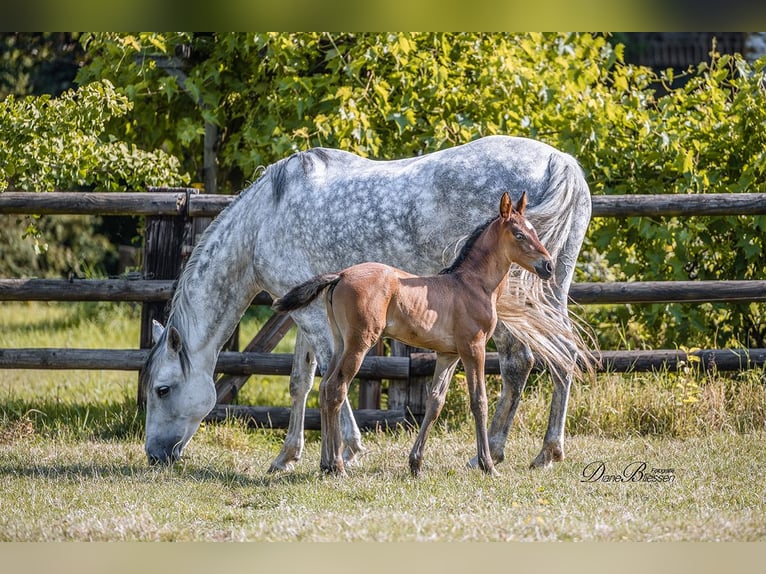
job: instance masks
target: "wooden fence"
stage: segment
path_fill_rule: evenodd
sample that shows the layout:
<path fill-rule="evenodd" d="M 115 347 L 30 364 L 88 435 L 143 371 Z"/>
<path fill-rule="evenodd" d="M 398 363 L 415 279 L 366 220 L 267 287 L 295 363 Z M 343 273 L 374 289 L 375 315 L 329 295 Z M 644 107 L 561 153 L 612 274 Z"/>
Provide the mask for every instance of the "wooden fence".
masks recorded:
<path fill-rule="evenodd" d="M 233 201 L 233 196 L 205 196 L 192 189 L 176 188 L 137 193 L 0 193 L 0 214 L 82 214 L 146 216 L 144 274 L 152 279 L 0 279 L 0 300 L 81 301 L 130 301 L 143 303 L 140 349 L 66 349 L 48 348 L 0 349 L 0 369 L 92 369 L 137 371 L 143 367 L 151 345 L 151 319 L 164 320 L 177 277 L 204 225 Z M 423 414 L 427 378 L 433 373 L 435 354 L 408 351 L 402 356 L 367 356 L 358 376 L 361 380 L 360 408 L 355 411 L 360 426 L 393 425 Z M 289 375 L 293 355 L 270 353 L 292 324 L 287 316 L 273 316 L 242 352 L 234 352 L 236 340 L 221 352 L 215 371 L 224 375 L 216 381 L 219 403 L 209 417 L 240 416 L 258 425 L 287 427 L 288 408 L 239 406 L 229 404 L 250 375 Z M 766 281 L 695 281 L 653 282 L 573 283 L 570 293 L 572 300 L 580 305 L 679 302 L 766 302 Z M 646 195 L 592 196 L 592 217 L 766 215 L 766 194 Z M 663 367 L 673 369 L 688 357 L 682 350 L 653 350 L 649 351 L 601 351 L 601 369 L 616 372 L 652 370 Z M 708 349 L 694 352 L 706 368 L 714 365 L 718 370 L 737 370 L 766 365 L 766 349 Z M 389 380 L 388 409 L 380 409 L 380 379 Z M 486 373 L 499 374 L 497 354 L 488 353 Z M 306 428 L 319 428 L 318 412 L 307 412 Z M 261 292 L 252 303 L 270 305 L 270 297 Z"/>

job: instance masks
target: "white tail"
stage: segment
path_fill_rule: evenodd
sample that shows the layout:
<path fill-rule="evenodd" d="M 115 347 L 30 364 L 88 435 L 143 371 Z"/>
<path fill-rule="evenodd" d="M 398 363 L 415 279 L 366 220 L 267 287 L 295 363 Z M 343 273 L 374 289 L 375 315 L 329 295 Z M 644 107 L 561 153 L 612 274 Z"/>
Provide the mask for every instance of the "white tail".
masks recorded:
<path fill-rule="evenodd" d="M 551 368 L 580 377 L 585 373 L 593 375 L 594 357 L 586 342 L 595 345 L 595 337 L 577 317 L 566 312 L 566 303 L 560 300 L 568 291 L 572 273 L 567 273 L 567 285 L 556 285 L 555 281 L 560 280 L 561 273 L 555 273 L 551 284 L 543 282 L 533 274 L 514 266 L 509 274 L 507 290 L 497 305 L 498 320 L 503 322 L 514 337 L 528 345 L 533 354 Z M 569 241 L 581 241 L 582 237 L 572 238 L 574 222 L 583 220 L 583 211 L 590 217 L 590 195 L 580 167 L 572 157 L 564 154 L 553 154 L 549 162 L 549 193 L 544 194 L 547 200 L 529 208 L 527 215 L 533 222 L 539 238 L 551 255 L 555 269 L 562 265 L 574 267 L 575 261 L 560 261 L 559 257 Z"/>

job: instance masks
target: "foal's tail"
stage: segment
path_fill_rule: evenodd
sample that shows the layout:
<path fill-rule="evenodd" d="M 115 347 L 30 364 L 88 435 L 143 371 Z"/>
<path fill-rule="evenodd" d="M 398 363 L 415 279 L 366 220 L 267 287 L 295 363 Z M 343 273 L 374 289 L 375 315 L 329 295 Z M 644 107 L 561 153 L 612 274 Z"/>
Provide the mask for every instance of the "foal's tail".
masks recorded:
<path fill-rule="evenodd" d="M 300 309 L 308 305 L 318 297 L 324 289 L 335 285 L 340 281 L 341 275 L 333 273 L 327 273 L 315 277 L 297 286 L 289 291 L 283 296 L 274 301 L 271 308 L 277 312 L 284 313 Z"/>

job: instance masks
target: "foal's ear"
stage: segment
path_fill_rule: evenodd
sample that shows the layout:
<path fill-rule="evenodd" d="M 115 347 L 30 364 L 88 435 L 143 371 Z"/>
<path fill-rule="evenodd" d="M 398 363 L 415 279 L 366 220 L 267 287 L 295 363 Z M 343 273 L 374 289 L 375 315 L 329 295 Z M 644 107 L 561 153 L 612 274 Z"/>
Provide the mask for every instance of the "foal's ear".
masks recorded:
<path fill-rule="evenodd" d="M 525 190 L 522 194 L 514 210 L 520 214 L 520 215 L 524 215 L 526 209 L 527 203 L 527 196 Z"/>
<path fill-rule="evenodd" d="M 501 198 L 500 205 L 500 215 L 505 219 L 509 219 L 512 210 L 512 206 L 509 194 L 505 191 Z"/>

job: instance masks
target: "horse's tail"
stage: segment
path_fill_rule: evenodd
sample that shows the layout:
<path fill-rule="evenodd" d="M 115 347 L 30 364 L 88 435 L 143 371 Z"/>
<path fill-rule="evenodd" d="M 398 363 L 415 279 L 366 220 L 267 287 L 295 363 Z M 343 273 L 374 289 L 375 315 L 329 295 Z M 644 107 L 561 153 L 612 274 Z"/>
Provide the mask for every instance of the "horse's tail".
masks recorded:
<path fill-rule="evenodd" d="M 306 306 L 318 297 L 323 290 L 336 284 L 341 279 L 341 275 L 332 273 L 327 273 L 315 277 L 297 286 L 289 291 L 283 296 L 275 300 L 272 305 L 272 309 L 278 312 L 284 313 L 300 309 Z"/>
<path fill-rule="evenodd" d="M 550 282 L 542 282 L 533 274 L 514 266 L 508 276 L 508 287 L 498 306 L 498 317 L 517 339 L 527 344 L 532 352 L 552 368 L 580 376 L 585 372 L 592 375 L 594 364 L 593 355 L 585 341 L 593 345 L 595 340 L 581 323 L 567 313 L 568 292 L 574 273 L 575 264 L 591 217 L 590 191 L 581 168 L 572 156 L 560 152 L 551 154 L 548 167 L 549 181 L 541 201 L 529 206 L 527 216 L 534 225 L 540 239 L 551 255 L 554 262 L 554 276 Z"/>

